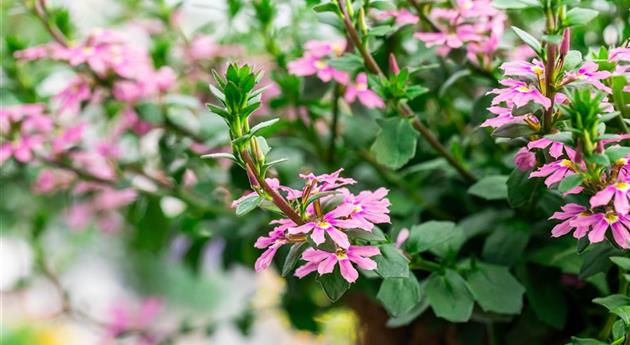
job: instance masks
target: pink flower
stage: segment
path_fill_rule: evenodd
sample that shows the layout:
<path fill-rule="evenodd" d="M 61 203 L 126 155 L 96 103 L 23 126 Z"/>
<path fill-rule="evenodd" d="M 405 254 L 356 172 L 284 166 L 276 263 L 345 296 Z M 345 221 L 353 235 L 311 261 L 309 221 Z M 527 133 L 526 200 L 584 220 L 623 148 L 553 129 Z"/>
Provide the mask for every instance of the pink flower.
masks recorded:
<path fill-rule="evenodd" d="M 187 51 L 188 56 L 193 60 L 209 60 L 216 57 L 233 56 L 237 56 L 243 54 L 243 48 L 236 45 L 223 45 L 217 44 L 211 36 L 205 35 L 198 35 L 193 38 L 189 48 Z"/>
<path fill-rule="evenodd" d="M 499 11 L 493 7 L 490 0 L 457 0 L 457 9 L 463 17 L 478 17 L 495 15 Z"/>
<path fill-rule="evenodd" d="M 155 341 L 150 341 L 151 337 L 146 330 L 155 320 L 163 308 L 163 303 L 161 299 L 155 297 L 151 297 L 144 300 L 140 305 L 133 309 L 131 308 L 130 303 L 126 302 L 118 303 L 113 306 L 111 310 L 111 320 L 108 324 L 107 331 L 109 337 L 116 337 L 128 331 L 140 331 L 140 335 L 143 339 L 141 344 L 153 344 Z"/>
<path fill-rule="evenodd" d="M 531 101 L 541 105 L 545 108 L 549 108 L 551 105 L 551 101 L 546 97 L 542 95 L 538 89 L 530 87 L 527 83 L 512 79 L 505 79 L 498 82 L 508 88 L 494 89 L 487 93 L 493 93 L 498 95 L 491 101 L 493 105 L 503 102 L 510 104 L 514 104 L 519 107 L 522 107 Z"/>
<path fill-rule="evenodd" d="M 381 98 L 373 91 L 368 88 L 368 84 L 367 75 L 364 73 L 359 73 L 356 78 L 355 83 L 348 85 L 346 91 L 344 98 L 350 103 L 354 102 L 357 97 L 361 103 L 368 108 L 383 108 L 385 104 Z"/>
<path fill-rule="evenodd" d="M 346 189 L 342 190 L 342 194 L 344 195 L 344 204 L 352 206 L 352 211 L 349 218 L 356 222 L 357 227 L 367 231 L 372 231 L 374 224 L 385 223 L 390 223 L 389 210 L 390 202 L 386 197 L 389 191 L 384 188 L 380 188 L 373 192 L 369 191 L 362 191 L 356 196 L 352 194 Z"/>
<path fill-rule="evenodd" d="M 628 199 L 630 198 L 630 179 L 626 178 L 626 180 L 622 180 L 608 186 L 591 197 L 590 202 L 591 207 L 595 207 L 607 205 L 614 197 L 614 202 L 613 202 L 616 212 L 622 215 L 627 215 L 630 210 L 630 204 Z"/>
<path fill-rule="evenodd" d="M 338 56 L 342 55 L 346 48 L 346 44 L 345 40 L 341 40 L 333 42 L 322 41 L 312 40 L 308 40 L 304 45 L 305 50 L 308 55 L 314 56 L 320 58 L 330 55 Z"/>
<path fill-rule="evenodd" d="M 530 151 L 526 148 L 522 146 L 517 152 L 515 156 L 515 163 L 518 169 L 523 172 L 527 171 L 535 167 L 537 162 L 535 154 Z"/>
<path fill-rule="evenodd" d="M 59 109 L 61 112 L 66 111 L 75 114 L 79 112 L 81 107 L 81 103 L 87 100 L 89 100 L 92 95 L 90 85 L 87 80 L 81 77 L 77 77 L 70 81 L 67 87 L 54 97 L 54 99 L 59 105 Z"/>
<path fill-rule="evenodd" d="M 575 159 L 576 154 L 575 150 L 567 146 L 560 142 L 553 141 L 547 138 L 541 138 L 531 142 L 527 146 L 529 150 L 536 148 L 540 149 L 544 149 L 549 147 L 549 153 L 553 158 L 557 159 L 565 153 L 571 160 Z"/>
<path fill-rule="evenodd" d="M 106 188 L 96 195 L 93 200 L 93 205 L 94 209 L 99 210 L 114 210 L 122 207 L 127 205 L 131 203 L 135 200 L 137 196 L 137 192 L 132 189 L 123 189 L 119 190 L 108 188 Z"/>
<path fill-rule="evenodd" d="M 531 173 L 529 177 L 546 177 L 545 184 L 549 187 L 559 182 L 567 176 L 574 174 L 577 169 L 574 163 L 566 158 L 561 160 L 555 161 L 544 165 L 537 170 Z"/>
<path fill-rule="evenodd" d="M 27 163 L 34 159 L 34 151 L 41 149 L 43 142 L 43 138 L 40 136 L 23 136 L 12 142 L 7 142 L 0 144 L 0 163 L 3 163 L 12 156 L 18 161 L 22 163 Z"/>
<path fill-rule="evenodd" d="M 145 96 L 145 91 L 144 86 L 140 83 L 134 81 L 128 80 L 121 80 L 114 83 L 113 90 L 112 92 L 115 98 L 123 102 L 133 103 L 137 101 L 141 98 Z"/>
<path fill-rule="evenodd" d="M 312 272 L 317 271 L 321 275 L 332 273 L 336 265 L 339 264 L 340 272 L 343 278 L 350 283 L 355 282 L 358 278 L 358 271 L 353 267 L 352 263 L 356 264 L 359 268 L 366 270 L 373 270 L 377 268 L 376 262 L 369 258 L 380 254 L 379 248 L 371 246 L 350 246 L 346 249 L 339 249 L 334 253 L 308 248 L 302 255 L 302 259 L 308 262 L 305 265 L 298 267 L 295 272 L 296 277 L 302 278 Z"/>
<path fill-rule="evenodd" d="M 262 236 L 258 238 L 254 246 L 259 249 L 266 249 L 255 262 L 255 269 L 257 273 L 269 267 L 277 251 L 280 247 L 288 242 L 285 236 L 286 231 L 291 227 L 295 226 L 294 222 L 288 219 L 273 220 L 270 224 L 279 224 L 266 236 Z"/>
<path fill-rule="evenodd" d="M 172 68 L 167 66 L 162 66 L 154 75 L 154 81 L 157 87 L 160 92 L 165 92 L 171 88 L 175 84 L 177 76 L 175 72 Z"/>
<path fill-rule="evenodd" d="M 415 24 L 419 21 L 418 17 L 414 15 L 406 9 L 401 9 L 399 10 L 393 10 L 385 11 L 378 13 L 375 17 L 379 20 L 383 20 L 389 18 L 395 18 L 396 25 L 403 26 L 409 24 Z"/>
<path fill-rule="evenodd" d="M 576 227 L 570 223 L 581 217 L 586 217 L 592 214 L 583 206 L 574 203 L 570 203 L 561 207 L 562 212 L 556 212 L 548 219 L 564 220 L 561 223 L 556 225 L 552 230 L 552 237 L 559 237 L 565 235 Z M 588 233 L 588 226 L 578 226 L 573 235 L 576 238 L 581 238 Z"/>
<path fill-rule="evenodd" d="M 316 75 L 321 81 L 327 82 L 334 80 L 344 85 L 348 83 L 349 78 L 347 72 L 339 71 L 329 65 L 319 57 L 307 54 L 305 56 L 296 60 L 289 62 L 288 65 L 289 73 L 298 76 L 305 76 Z"/>
<path fill-rule="evenodd" d="M 514 76 L 530 77 L 543 78 L 545 69 L 543 63 L 535 58 L 532 63 L 524 61 L 516 61 L 503 63 L 500 67 L 504 72 L 505 75 Z"/>
<path fill-rule="evenodd" d="M 409 238 L 410 234 L 410 233 L 409 229 L 405 228 L 402 228 L 399 233 L 396 239 L 395 243 L 395 247 L 399 249 L 401 248 L 401 247 L 404 243 Z"/>
<path fill-rule="evenodd" d="M 603 91 L 607 93 L 611 93 L 612 91 L 609 87 L 605 86 L 600 80 L 609 78 L 611 75 L 611 73 L 607 71 L 598 71 L 599 66 L 595 62 L 589 61 L 583 64 L 577 71 L 573 72 L 568 72 L 565 79 L 572 80 L 582 81 L 586 83 L 590 84 L 594 86 L 598 89 Z"/>
<path fill-rule="evenodd" d="M 630 48 L 620 47 L 613 49 L 609 51 L 609 61 L 613 62 L 617 62 L 622 61 L 630 62 Z"/>
<path fill-rule="evenodd" d="M 330 174 L 313 175 L 313 173 L 307 174 L 309 175 L 300 174 L 299 177 L 305 180 L 307 185 L 315 183 L 311 191 L 311 194 L 322 192 L 330 191 L 346 185 L 356 184 L 354 183 L 358 182 L 351 178 L 346 178 L 340 177 L 341 172 L 343 172 L 343 168 L 341 168 L 336 171 Z"/>
<path fill-rule="evenodd" d="M 311 233 L 310 236 L 317 245 L 319 245 L 325 242 L 325 234 L 328 234 L 331 239 L 339 246 L 343 248 L 348 248 L 350 243 L 347 235 L 338 228 L 349 229 L 359 227 L 357 221 L 346 219 L 353 211 L 353 206 L 351 205 L 342 204 L 333 210 L 325 214 L 320 218 L 313 219 L 300 226 L 292 227 L 287 230 L 289 234 Z"/>
<path fill-rule="evenodd" d="M 67 188 L 74 179 L 75 177 L 74 173 L 69 172 L 64 170 L 56 169 L 44 169 L 40 173 L 34 186 L 33 187 L 33 192 L 44 194 L 53 192 L 58 189 Z"/>
<path fill-rule="evenodd" d="M 598 213 L 587 216 L 577 218 L 570 221 L 571 226 L 578 227 L 586 227 L 588 232 L 588 236 L 590 243 L 595 243 L 602 242 L 605 238 L 607 229 L 611 228 L 613 237 L 615 241 L 621 248 L 630 249 L 630 220 L 624 215 L 610 211 L 605 213 Z"/>
<path fill-rule="evenodd" d="M 498 116 L 486 120 L 479 126 L 484 127 L 498 128 L 506 124 L 515 122 L 524 123 L 528 122 L 535 123 L 539 122 L 537 118 L 533 115 L 529 115 L 513 116 L 511 108 L 502 107 L 498 106 L 493 106 L 488 108 L 489 111 L 494 114 L 497 114 Z"/>
<path fill-rule="evenodd" d="M 54 138 L 52 144 L 53 154 L 60 154 L 65 151 L 69 148 L 79 143 L 82 139 L 83 134 L 86 127 L 86 123 L 82 123 L 72 127 L 68 128 L 59 136 Z"/>
<path fill-rule="evenodd" d="M 460 25 L 452 32 L 418 32 L 414 34 L 414 37 L 424 42 L 427 47 L 440 46 L 447 49 L 442 53 L 447 53 L 450 48 L 456 49 L 462 47 L 466 41 L 476 41 L 480 39 L 480 37 L 471 25 Z"/>

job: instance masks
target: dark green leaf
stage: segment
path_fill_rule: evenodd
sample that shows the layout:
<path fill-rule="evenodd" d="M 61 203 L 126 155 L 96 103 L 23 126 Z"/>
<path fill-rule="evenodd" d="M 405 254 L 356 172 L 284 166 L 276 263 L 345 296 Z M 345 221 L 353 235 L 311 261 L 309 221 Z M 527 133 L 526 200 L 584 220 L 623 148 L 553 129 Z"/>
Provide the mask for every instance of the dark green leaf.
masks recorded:
<path fill-rule="evenodd" d="M 448 269 L 443 274 L 433 273 L 428 279 L 426 289 L 426 295 L 429 303 L 436 315 L 452 322 L 465 322 L 469 320 L 472 313 L 474 302 L 473 297 L 469 289 L 465 280 L 455 271 Z"/>
<path fill-rule="evenodd" d="M 540 42 L 533 36 L 525 31 L 517 27 L 513 26 L 512 25 L 512 29 L 517 35 L 520 38 L 536 52 L 539 53 L 542 51 L 542 47 Z"/>
<path fill-rule="evenodd" d="M 468 193 L 479 197 L 488 200 L 498 200 L 507 198 L 507 184 L 508 176 L 500 175 L 490 176 L 485 177 L 478 181 L 474 184 L 468 189 Z"/>
<path fill-rule="evenodd" d="M 580 174 L 574 174 L 566 177 L 561 181 L 558 187 L 558 191 L 562 193 L 566 193 L 572 189 L 581 185 L 583 180 L 583 176 Z"/>
<path fill-rule="evenodd" d="M 383 304 L 383 305 L 390 315 L 394 316 L 398 316 L 412 309 L 420 300 L 420 287 L 416 277 L 411 273 L 407 278 L 388 278 L 384 279 L 378 292 L 377 297 Z"/>
<path fill-rule="evenodd" d="M 376 271 L 382 278 L 401 277 L 408 277 L 410 273 L 408 265 L 409 261 L 393 244 L 388 244 L 379 246 L 381 254 L 372 258 L 377 262 L 377 267 Z"/>
<path fill-rule="evenodd" d="M 610 257 L 610 260 L 617 265 L 617 266 L 626 271 L 630 271 L 630 258 L 626 257 L 616 256 L 614 257 Z"/>
<path fill-rule="evenodd" d="M 290 275 L 298 260 L 301 254 L 307 247 L 305 242 L 299 242 L 301 243 L 296 243 L 292 245 L 286 258 L 283 265 L 282 272 L 282 276 L 286 277 L 286 276 Z"/>
<path fill-rule="evenodd" d="M 253 196 L 243 200 L 237 205 L 236 210 L 236 215 L 238 216 L 242 216 L 250 212 L 256 208 L 260 203 L 262 200 L 261 196 L 257 195 Z"/>
<path fill-rule="evenodd" d="M 466 275 L 466 280 L 475 299 L 484 311 L 506 314 L 517 314 L 521 312 L 523 295 L 525 291 L 524 287 L 515 279 L 506 267 L 478 263 L 475 270 Z"/>
<path fill-rule="evenodd" d="M 447 221 L 430 221 L 422 224 L 413 226 L 410 230 L 410 235 L 405 244 L 405 249 L 410 253 L 419 253 L 430 249 L 435 246 L 445 242 L 455 235 L 455 224 Z"/>
<path fill-rule="evenodd" d="M 349 288 L 350 284 L 343 278 L 339 272 L 339 268 L 337 266 L 332 273 L 319 276 L 317 280 L 322 287 L 327 297 L 333 302 L 335 302 L 341 298 Z"/>

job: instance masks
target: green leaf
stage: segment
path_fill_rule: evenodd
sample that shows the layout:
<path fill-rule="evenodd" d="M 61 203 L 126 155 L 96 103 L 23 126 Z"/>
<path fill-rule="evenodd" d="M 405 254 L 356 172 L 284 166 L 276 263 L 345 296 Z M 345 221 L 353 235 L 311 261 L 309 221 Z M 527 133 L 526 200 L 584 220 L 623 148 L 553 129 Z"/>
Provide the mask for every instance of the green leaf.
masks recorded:
<path fill-rule="evenodd" d="M 528 45 L 536 52 L 540 54 L 541 50 L 542 52 L 542 47 L 540 42 L 533 36 L 525 31 L 517 27 L 513 26 L 512 25 L 512 29 L 516 34 L 516 35 Z"/>
<path fill-rule="evenodd" d="M 529 304 L 538 318 L 545 323 L 557 329 L 562 329 L 566 322 L 567 310 L 567 306 L 557 271 L 549 270 L 535 270 L 531 269 L 523 275 L 518 275 L 526 289 L 526 293 Z"/>
<path fill-rule="evenodd" d="M 619 294 L 614 294 L 612 295 L 593 299 L 593 303 L 595 303 L 603 306 L 610 311 L 618 307 L 630 305 L 630 296 Z"/>
<path fill-rule="evenodd" d="M 472 313 L 474 302 L 473 297 L 469 289 L 465 280 L 455 271 L 448 269 L 442 274 L 434 273 L 427 279 L 426 294 L 427 298 L 430 305 L 436 315 L 452 322 L 465 322 L 469 320 Z"/>
<path fill-rule="evenodd" d="M 447 221 L 430 221 L 422 224 L 413 226 L 410 230 L 410 235 L 408 239 L 405 243 L 405 248 L 408 252 L 413 254 L 422 252 L 431 249 L 431 248 L 447 241 L 456 234 L 455 229 L 455 224 Z"/>
<path fill-rule="evenodd" d="M 396 6 L 390 2 L 388 1 L 383 1 L 377 0 L 379 1 L 370 1 L 369 3 L 369 7 L 384 11 L 389 10 L 396 10 Z"/>
<path fill-rule="evenodd" d="M 406 90 L 405 96 L 408 100 L 412 100 L 421 95 L 426 93 L 430 90 L 429 89 L 423 86 L 419 85 L 415 85 L 408 87 Z"/>
<path fill-rule="evenodd" d="M 507 181 L 508 193 L 508 202 L 512 208 L 518 208 L 524 206 L 530 202 L 534 197 L 538 188 L 540 181 L 539 179 L 529 179 L 529 175 L 531 171 L 527 171 L 523 172 L 516 168 L 511 174 Z"/>
<path fill-rule="evenodd" d="M 528 224 L 514 222 L 508 227 L 501 228 L 493 232 L 487 237 L 483 247 L 482 256 L 486 261 L 496 264 L 511 266 L 520 260 L 527 244 L 529 240 Z"/>
<path fill-rule="evenodd" d="M 449 76 L 449 78 L 443 83 L 438 92 L 438 97 L 443 97 L 451 86 L 461 79 L 470 75 L 471 71 L 468 69 L 463 69 L 456 72 Z"/>
<path fill-rule="evenodd" d="M 415 154 L 417 143 L 417 137 L 416 132 L 411 125 L 408 119 L 397 117 L 385 119 L 381 121 L 381 130 L 371 148 L 372 153 L 374 154 L 378 162 L 392 169 L 398 169 L 407 163 Z"/>
<path fill-rule="evenodd" d="M 534 132 L 527 124 L 523 123 L 516 122 L 512 122 L 503 125 L 496 129 L 492 132 L 492 136 L 496 138 L 507 138 L 512 139 L 520 137 L 525 137 L 530 135 L 534 133 Z"/>
<path fill-rule="evenodd" d="M 412 273 L 407 278 L 387 278 L 383 280 L 377 295 L 377 299 L 382 302 L 383 305 L 390 315 L 394 316 L 398 316 L 412 309 L 420 300 L 420 287 L 416 277 Z"/>
<path fill-rule="evenodd" d="M 565 20 L 562 24 L 567 27 L 582 25 L 586 24 L 598 16 L 598 11 L 592 9 L 578 8 L 573 8 L 567 12 Z"/>
<path fill-rule="evenodd" d="M 202 159 L 206 159 L 210 158 L 211 159 L 224 158 L 236 161 L 236 157 L 233 154 L 229 153 L 212 153 L 214 154 L 210 154 L 202 155 L 201 157 Z"/>
<path fill-rule="evenodd" d="M 541 7 L 539 0 L 493 0 L 492 4 L 495 8 L 502 9 L 522 9 L 532 7 Z"/>
<path fill-rule="evenodd" d="M 558 191 L 562 193 L 566 193 L 572 189 L 581 185 L 583 181 L 583 176 L 580 174 L 574 174 L 566 177 L 561 181 L 558 187 Z"/>
<path fill-rule="evenodd" d="M 608 242 L 604 242 L 593 245 L 590 245 L 587 251 L 582 254 L 583 262 L 579 275 L 582 280 L 600 272 L 608 272 L 612 265 L 612 263 L 609 258 L 612 256 L 620 254 L 622 252 L 612 247 Z"/>
<path fill-rule="evenodd" d="M 369 29 L 367 35 L 370 36 L 375 36 L 377 37 L 382 36 L 386 36 L 396 31 L 396 27 L 395 27 L 391 25 L 378 25 L 380 26 L 375 26 Z"/>
<path fill-rule="evenodd" d="M 617 265 L 617 266 L 626 271 L 630 271 L 630 258 L 618 256 L 614 256 L 616 257 L 610 257 L 610 260 Z"/>
<path fill-rule="evenodd" d="M 259 131 L 265 128 L 269 127 L 273 125 L 279 121 L 279 118 L 276 118 L 269 120 L 259 123 L 251 128 L 250 130 L 250 134 L 253 135 L 254 135 Z"/>
<path fill-rule="evenodd" d="M 363 67 L 363 61 L 361 57 L 355 54 L 348 53 L 343 55 L 340 57 L 332 59 L 327 62 L 330 66 L 336 69 L 352 73 L 353 72 Z"/>
<path fill-rule="evenodd" d="M 282 277 L 286 277 L 291 274 L 302 252 L 307 248 L 306 243 L 308 242 L 299 242 L 301 243 L 296 243 L 292 245 L 286 258 L 283 265 L 282 272 Z"/>
<path fill-rule="evenodd" d="M 410 273 L 408 265 L 410 261 L 392 244 L 388 244 L 379 246 L 381 254 L 372 258 L 377 264 L 376 273 L 385 278 L 408 277 Z"/>
<path fill-rule="evenodd" d="M 338 265 L 333 272 L 329 274 L 325 274 L 318 277 L 317 280 L 322 287 L 326 295 L 331 302 L 335 302 L 341 298 L 349 288 L 350 284 L 341 276 Z"/>
<path fill-rule="evenodd" d="M 618 160 L 630 155 L 630 147 L 614 146 L 613 146 L 606 149 L 605 152 L 611 162 L 617 162 Z"/>
<path fill-rule="evenodd" d="M 625 305 L 627 306 L 623 306 L 617 307 L 611 310 L 612 313 L 617 315 L 618 316 L 623 320 L 626 325 L 630 325 L 630 305 Z"/>
<path fill-rule="evenodd" d="M 488 200 L 498 200 L 507 198 L 507 184 L 508 176 L 500 175 L 490 176 L 485 177 L 478 181 L 474 184 L 468 189 L 468 193 L 479 197 Z"/>
<path fill-rule="evenodd" d="M 260 203 L 262 201 L 262 197 L 258 195 L 255 195 L 251 197 L 243 200 L 237 205 L 236 210 L 236 215 L 238 216 L 242 216 L 250 212 L 256 208 Z"/>
<path fill-rule="evenodd" d="M 520 313 L 522 306 L 523 295 L 525 291 L 524 287 L 516 280 L 506 267 L 478 263 L 475 270 L 466 275 L 466 280 L 475 299 L 484 311 L 505 314 L 516 314 Z"/>
<path fill-rule="evenodd" d="M 386 240 L 385 236 L 380 228 L 374 227 L 371 231 L 367 231 L 360 229 L 350 229 L 345 231 L 347 235 L 351 238 L 360 239 L 368 241 L 375 241 L 377 242 Z"/>
<path fill-rule="evenodd" d="M 334 1 L 322 4 L 313 7 L 313 10 L 318 13 L 322 13 L 327 12 L 337 13 L 339 10 L 337 5 Z"/>
<path fill-rule="evenodd" d="M 566 345 L 609 345 L 609 344 L 596 339 L 588 338 L 582 338 L 572 337 L 571 342 Z"/>

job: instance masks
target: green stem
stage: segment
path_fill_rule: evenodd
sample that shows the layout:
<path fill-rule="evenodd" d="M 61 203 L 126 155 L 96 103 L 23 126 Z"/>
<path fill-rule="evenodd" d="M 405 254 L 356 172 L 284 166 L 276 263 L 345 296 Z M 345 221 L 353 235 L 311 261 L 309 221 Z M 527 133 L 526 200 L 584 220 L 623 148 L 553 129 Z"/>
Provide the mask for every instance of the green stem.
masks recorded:
<path fill-rule="evenodd" d="M 415 116 L 412 121 L 412 125 L 439 154 L 445 158 L 450 165 L 454 167 L 459 174 L 469 183 L 475 183 L 476 177 L 469 172 L 439 141 L 435 135 L 423 124 Z M 336 0 L 342 15 L 342 19 L 347 30 L 349 38 L 351 39 L 361 55 L 365 64 L 369 71 L 381 77 L 385 77 L 385 75 L 367 49 L 362 44 L 359 35 L 351 21 L 343 0 Z M 413 116 L 413 110 L 406 104 L 400 104 L 399 110 L 403 116 L 408 117 Z"/>
<path fill-rule="evenodd" d="M 338 105 L 341 94 L 341 86 L 335 83 L 332 107 L 332 116 L 330 132 L 330 139 L 328 149 L 328 153 L 327 160 L 329 164 L 333 164 L 335 156 L 336 146 L 336 139 L 338 130 L 339 114 L 339 107 Z"/>

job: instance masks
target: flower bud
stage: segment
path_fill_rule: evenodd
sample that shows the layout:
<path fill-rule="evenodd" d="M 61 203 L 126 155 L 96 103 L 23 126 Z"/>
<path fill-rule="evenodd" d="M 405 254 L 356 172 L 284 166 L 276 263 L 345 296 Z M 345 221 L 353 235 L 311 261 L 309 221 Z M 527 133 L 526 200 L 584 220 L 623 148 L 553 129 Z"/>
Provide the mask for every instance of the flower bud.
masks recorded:
<path fill-rule="evenodd" d="M 390 53 L 389 58 L 389 69 L 392 74 L 397 75 L 401 72 L 400 71 L 395 55 L 392 53 Z"/>
<path fill-rule="evenodd" d="M 570 49 L 570 44 L 571 32 L 570 28 L 564 29 L 563 36 L 560 48 L 560 56 L 563 57 L 567 55 Z"/>

